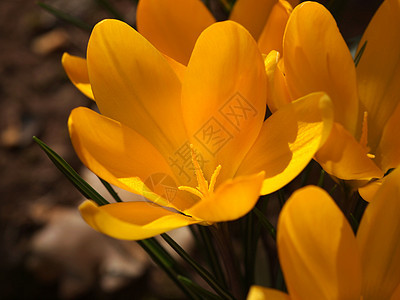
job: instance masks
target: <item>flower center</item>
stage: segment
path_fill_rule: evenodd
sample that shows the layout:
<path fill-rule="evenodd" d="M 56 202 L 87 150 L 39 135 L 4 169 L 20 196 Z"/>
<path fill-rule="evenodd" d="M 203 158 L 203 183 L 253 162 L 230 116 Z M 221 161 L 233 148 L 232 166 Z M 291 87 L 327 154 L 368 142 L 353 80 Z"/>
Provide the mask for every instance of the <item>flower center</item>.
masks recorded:
<path fill-rule="evenodd" d="M 198 161 L 197 156 L 194 150 L 194 146 L 190 143 L 192 163 L 194 167 L 195 173 L 197 180 L 198 186 L 195 188 L 187 186 L 179 186 L 178 189 L 180 190 L 189 192 L 203 199 L 209 197 L 213 192 L 217 177 L 219 174 L 221 169 L 221 165 L 218 165 L 212 175 L 209 184 L 204 176 L 203 172 L 200 166 Z"/>
<path fill-rule="evenodd" d="M 366 150 L 367 148 L 367 152 L 369 152 L 370 151 L 370 147 L 368 147 L 368 123 L 367 121 L 368 115 L 367 111 L 364 111 L 362 127 L 362 131 L 360 139 L 360 143 Z M 374 155 L 370 153 L 367 154 L 368 157 L 372 159 L 375 158 L 375 155 Z"/>

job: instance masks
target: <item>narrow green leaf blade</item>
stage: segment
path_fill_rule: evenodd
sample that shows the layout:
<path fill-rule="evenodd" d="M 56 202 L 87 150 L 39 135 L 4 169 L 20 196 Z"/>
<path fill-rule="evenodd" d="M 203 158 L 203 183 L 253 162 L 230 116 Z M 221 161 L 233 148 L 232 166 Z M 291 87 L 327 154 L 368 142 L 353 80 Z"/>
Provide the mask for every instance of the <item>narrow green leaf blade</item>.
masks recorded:
<path fill-rule="evenodd" d="M 53 163 L 87 199 L 91 199 L 101 206 L 102 205 L 108 204 L 110 203 L 106 200 L 85 181 L 70 165 L 53 150 L 47 145 L 39 139 L 37 137 L 33 137 L 33 139 L 41 148 L 46 154 Z"/>
<path fill-rule="evenodd" d="M 92 26 L 91 26 L 79 19 L 67 13 L 53 7 L 47 4 L 42 2 L 38 2 L 38 5 L 59 19 L 60 19 L 77 27 L 87 31 L 90 32 L 92 28 Z"/>

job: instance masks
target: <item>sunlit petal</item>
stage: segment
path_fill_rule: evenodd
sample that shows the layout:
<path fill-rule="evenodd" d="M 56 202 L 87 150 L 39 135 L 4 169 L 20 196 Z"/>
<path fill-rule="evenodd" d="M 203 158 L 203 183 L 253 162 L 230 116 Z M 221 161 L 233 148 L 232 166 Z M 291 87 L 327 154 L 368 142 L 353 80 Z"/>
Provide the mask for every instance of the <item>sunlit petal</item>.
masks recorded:
<path fill-rule="evenodd" d="M 267 21 L 258 40 L 258 44 L 260 49 L 263 53 L 268 54 L 270 51 L 275 50 L 282 54 L 282 49 L 283 37 L 286 25 L 286 24 L 293 9 L 291 5 L 287 1 L 283 0 L 279 0 L 274 5 Z"/>
<path fill-rule="evenodd" d="M 94 202 L 87 200 L 80 205 L 79 209 L 84 220 L 93 228 L 98 231 L 115 238 L 127 240 L 139 240 L 148 238 L 170 230 L 196 223 L 200 222 L 199 221 L 181 214 L 167 210 L 157 205 L 146 202 L 123 202 L 110 204 L 101 206 L 97 206 Z"/>
<path fill-rule="evenodd" d="M 290 296 L 280 291 L 268 288 L 266 288 L 259 286 L 252 286 L 247 297 L 247 300 L 290 300 Z"/>
<path fill-rule="evenodd" d="M 279 52 L 272 50 L 268 55 L 264 57 L 265 66 L 267 75 L 268 87 L 267 92 L 268 94 L 267 99 L 267 103 L 270 111 L 274 113 L 278 109 L 283 106 L 289 103 L 293 100 L 290 96 L 286 81 L 285 76 L 283 72 L 284 68 L 284 60 L 280 58 L 281 54 Z"/>
<path fill-rule="evenodd" d="M 323 168 L 328 173 L 344 180 L 361 179 L 369 180 L 369 179 L 382 177 L 384 174 L 373 161 L 367 155 L 367 150 L 359 144 L 351 134 L 340 124 L 334 123 L 331 134 L 325 144 L 317 153 L 315 157 L 317 161 Z"/>
<path fill-rule="evenodd" d="M 261 173 L 249 176 L 237 177 L 231 180 L 228 180 L 219 185 L 211 197 L 203 199 L 189 209 L 184 213 L 209 222 L 217 222 L 235 220 L 247 214 L 255 205 L 259 197 L 262 184 L 264 178 L 264 174 L 262 171 Z"/>
<path fill-rule="evenodd" d="M 292 99 L 296 99 L 312 92 L 323 91 L 330 96 L 334 105 L 335 120 L 340 123 L 351 133 L 355 133 L 358 120 L 358 101 L 355 68 L 353 60 L 347 46 L 340 33 L 333 17 L 327 9 L 317 2 L 306 2 L 297 6 L 293 11 L 289 19 L 285 33 L 283 49 L 284 71 Z"/>
<path fill-rule="evenodd" d="M 195 146 L 204 156 L 206 163 L 203 169 L 207 178 L 209 178 L 217 165 L 222 164 L 220 179 L 231 178 L 234 174 L 240 162 L 255 140 L 261 128 L 266 108 L 266 76 L 263 60 L 256 43 L 249 33 L 240 25 L 231 21 L 217 23 L 207 28 L 198 39 L 186 71 L 182 94 L 182 108 L 189 137 Z"/>
<path fill-rule="evenodd" d="M 96 25 L 90 37 L 87 54 L 89 76 L 96 102 L 102 114 L 120 122 L 132 128 L 149 140 L 166 158 L 178 148 L 187 139 L 182 118 L 180 101 L 181 83 L 177 76 L 165 58 L 144 38 L 132 28 L 125 23 L 115 20 L 104 20 Z"/>
<path fill-rule="evenodd" d="M 323 93 L 314 93 L 287 105 L 281 108 L 266 120 L 257 140 L 243 161 L 236 174 L 251 174 L 263 170 L 266 174 L 262 190 L 262 194 L 267 194 L 275 191 L 287 184 L 299 174 L 310 161 L 329 135 L 333 121 L 332 104 L 328 96 Z"/>
<path fill-rule="evenodd" d="M 188 63 L 191 53 L 197 38 L 204 29 L 216 21 L 201 0 L 141 0 L 138 5 L 137 12 L 137 27 L 140 33 L 144 36 L 156 47 L 162 52 L 185 65 Z"/>
<path fill-rule="evenodd" d="M 312 186 L 295 191 L 283 208 L 278 221 L 277 245 L 281 264 L 289 293 L 293 299 L 307 300 L 312 299 L 360 299 L 361 279 L 361 270 L 355 237 L 351 228 L 343 214 L 325 190 Z"/>
<path fill-rule="evenodd" d="M 160 193 L 156 194 L 151 193 L 143 183 L 144 181 L 152 187 L 151 180 L 162 175 L 169 179 L 171 187 L 177 191 L 177 183 L 173 174 L 168 164 L 161 154 L 142 136 L 130 128 L 122 124 L 101 115 L 89 109 L 81 107 L 73 110 L 69 119 L 69 127 L 71 139 L 76 152 L 83 163 L 97 175 L 110 183 L 134 193 L 143 195 L 155 202 L 165 205 L 172 205 L 182 209 L 187 207 L 195 202 L 188 197 L 182 200 L 180 195 L 176 195 L 168 197 L 164 196 Z"/>
<path fill-rule="evenodd" d="M 62 57 L 62 64 L 66 73 L 73 84 L 85 95 L 93 100 L 94 98 L 88 74 L 87 65 L 86 59 L 68 54 L 69 53 L 64 53 Z"/>
<path fill-rule="evenodd" d="M 400 169 L 397 169 L 386 177 L 380 189 L 376 192 L 375 196 L 366 209 L 361 221 L 357 235 L 357 241 L 360 249 L 363 272 L 363 296 L 365 300 L 376 299 L 389 299 L 394 292 L 396 288 L 400 283 L 400 207 Z"/>
<path fill-rule="evenodd" d="M 400 77 L 400 2 L 399 0 L 385 0 L 376 13 L 370 23 L 360 43 L 360 48 L 367 40 L 367 44 L 357 67 L 357 77 L 360 100 L 368 112 L 369 134 L 369 145 L 373 151 L 377 147 L 386 124 L 393 112 L 400 102 L 400 91 L 399 87 Z M 399 118 L 396 123 L 399 124 Z"/>

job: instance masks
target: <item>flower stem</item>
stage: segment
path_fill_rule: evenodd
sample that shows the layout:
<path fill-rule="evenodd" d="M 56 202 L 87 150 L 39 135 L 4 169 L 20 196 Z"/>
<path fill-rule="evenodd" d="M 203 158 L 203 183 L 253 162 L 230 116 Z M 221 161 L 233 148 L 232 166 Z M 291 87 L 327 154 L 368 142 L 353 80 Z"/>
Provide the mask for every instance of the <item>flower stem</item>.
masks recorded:
<path fill-rule="evenodd" d="M 238 263 L 233 252 L 233 247 L 231 243 L 231 239 L 229 237 L 229 232 L 227 227 L 228 223 L 219 223 L 214 225 L 211 229 L 222 259 L 224 264 L 227 275 L 228 285 L 230 288 L 234 297 L 237 299 L 241 299 L 244 297 L 243 292 L 242 282 L 239 269 Z"/>

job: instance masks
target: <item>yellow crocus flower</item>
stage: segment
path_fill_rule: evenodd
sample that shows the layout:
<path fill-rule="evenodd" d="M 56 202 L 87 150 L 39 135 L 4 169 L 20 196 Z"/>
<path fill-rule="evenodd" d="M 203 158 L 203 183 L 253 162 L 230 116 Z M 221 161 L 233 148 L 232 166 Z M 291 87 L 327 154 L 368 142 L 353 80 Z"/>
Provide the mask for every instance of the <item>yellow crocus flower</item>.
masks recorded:
<path fill-rule="evenodd" d="M 171 57 L 176 68 L 180 68 L 180 64 L 187 65 L 196 41 L 201 32 L 216 21 L 201 0 L 140 0 L 137 9 L 137 23 L 138 31 L 145 37 L 160 51 L 167 56 L 167 60 Z M 237 0 L 233 8 L 230 19 L 239 23 L 246 27 L 256 40 L 262 53 L 268 53 L 272 50 L 280 51 L 282 47 L 282 40 L 285 27 L 293 6 L 297 5 L 299 0 Z M 62 59 L 63 66 L 71 81 L 76 85 L 78 89 L 88 97 L 94 99 L 90 84 L 85 59 L 65 53 Z"/>
<path fill-rule="evenodd" d="M 315 2 L 305 2 L 294 9 L 287 24 L 283 44 L 283 54 L 281 59 L 277 52 L 271 52 L 266 61 L 270 89 L 268 104 L 273 111 L 294 99 L 316 91 L 325 91 L 331 98 L 334 105 L 335 121 L 330 138 L 317 154 L 316 159 L 327 172 L 341 179 L 357 181 L 358 186 L 373 178 L 380 178 L 391 168 L 397 167 L 400 162 L 400 39 L 400 0 L 385 0 L 372 19 L 361 40 L 360 47 L 366 42 L 366 47 L 356 68 L 349 50 L 339 31 L 332 15 L 321 5 Z"/>
<path fill-rule="evenodd" d="M 180 62 L 186 65 L 189 59 L 197 38 L 204 29 L 217 21 L 201 0 L 140 0 L 137 9 L 137 23 L 138 31 L 162 52 Z M 299 2 L 296 0 L 237 0 L 229 17 L 230 20 L 240 23 L 249 31 L 258 42 L 260 49 L 263 53 L 268 53 L 272 50 L 280 50 L 285 26 L 289 16 L 293 8 Z"/>
<path fill-rule="evenodd" d="M 215 23 L 206 29 L 198 39 L 187 68 L 182 65 L 184 77 L 171 59 L 165 57 L 141 35 L 125 23 L 115 20 L 105 20 L 96 25 L 90 37 L 87 52 L 87 68 L 92 92 L 101 114 L 82 107 L 73 110 L 69 119 L 69 127 L 72 143 L 81 161 L 96 174 L 113 185 L 146 197 L 152 202 L 124 202 L 98 206 L 88 199 L 80 207 L 81 215 L 94 229 L 119 239 L 144 239 L 172 229 L 195 223 L 208 224 L 240 218 L 252 209 L 260 194 L 270 193 L 284 186 L 301 172 L 328 137 L 333 120 L 330 98 L 323 93 L 314 93 L 285 106 L 265 121 L 266 101 L 266 75 L 262 56 L 252 36 L 240 25 L 231 21 Z"/>
<path fill-rule="evenodd" d="M 293 299 L 302 300 L 317 299 L 322 300 L 327 299 L 400 300 L 400 170 L 394 170 L 386 179 L 366 209 L 361 221 L 356 237 L 343 214 L 327 192 L 317 187 L 309 186 L 294 192 L 283 208 L 278 220 L 277 237 L 277 244 L 280 262 L 287 286 L 288 294 L 279 291 L 258 286 L 252 286 L 248 296 L 247 300 L 280 299 Z"/>

